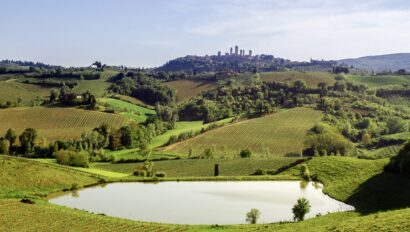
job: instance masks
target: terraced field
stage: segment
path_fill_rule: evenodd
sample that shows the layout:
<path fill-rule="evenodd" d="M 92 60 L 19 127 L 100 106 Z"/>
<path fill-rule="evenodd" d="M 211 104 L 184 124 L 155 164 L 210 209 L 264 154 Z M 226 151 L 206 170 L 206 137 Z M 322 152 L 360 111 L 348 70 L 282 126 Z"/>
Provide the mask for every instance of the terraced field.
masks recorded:
<path fill-rule="evenodd" d="M 309 87 L 317 87 L 318 84 L 322 82 L 326 83 L 329 85 L 333 85 L 335 82 L 334 75 L 327 72 L 304 72 L 292 71 L 288 71 L 286 72 L 266 72 L 260 73 L 260 77 L 262 81 L 267 82 L 285 82 L 290 84 L 291 85 L 297 80 L 304 80 Z"/>
<path fill-rule="evenodd" d="M 9 81 L 0 81 L 0 101 L 6 102 L 7 101 L 13 101 L 17 102 L 18 98 L 21 98 L 23 105 L 30 105 L 32 100 L 36 100 L 38 98 L 42 99 L 48 97 L 50 94 L 51 89 L 49 88 L 31 84 L 20 83 L 16 81 L 11 80 Z"/>
<path fill-rule="evenodd" d="M 180 103 L 190 99 L 191 98 L 199 94 L 200 92 L 209 90 L 215 87 L 216 87 L 216 82 L 208 81 L 204 81 L 182 80 L 178 80 L 176 81 L 166 82 L 165 84 L 172 88 L 176 89 L 176 99 L 177 103 Z"/>
<path fill-rule="evenodd" d="M 38 129 L 39 137 L 39 141 L 47 140 L 48 141 L 53 141 L 57 139 L 64 139 L 79 138 L 84 131 L 90 131 L 104 123 L 106 123 L 117 128 L 127 123 L 128 119 L 121 115 L 105 113 L 100 112 L 83 110 L 75 108 L 59 108 L 37 107 L 32 107 L 28 108 L 20 108 L 4 109 L 0 110 L 0 135 L 4 135 L 7 130 L 11 128 L 19 134 L 25 129 L 30 127 Z"/>
<path fill-rule="evenodd" d="M 100 101 L 107 104 L 110 108 L 121 112 L 120 114 L 132 120 L 139 122 L 144 122 L 149 115 L 157 114 L 154 110 L 142 107 L 128 102 L 112 98 L 104 98 L 106 99 L 101 99 Z"/>
<path fill-rule="evenodd" d="M 300 153 L 304 146 L 304 138 L 308 130 L 321 119 L 321 112 L 306 108 L 296 108 L 260 118 L 250 120 L 219 128 L 185 141 L 175 144 L 169 146 L 164 149 L 167 152 L 185 155 L 192 149 L 192 155 L 196 156 L 202 154 L 205 149 L 213 149 L 216 157 L 233 157 L 237 155 L 241 149 L 249 149 L 259 157 L 266 157 L 285 156 L 290 153 Z"/>

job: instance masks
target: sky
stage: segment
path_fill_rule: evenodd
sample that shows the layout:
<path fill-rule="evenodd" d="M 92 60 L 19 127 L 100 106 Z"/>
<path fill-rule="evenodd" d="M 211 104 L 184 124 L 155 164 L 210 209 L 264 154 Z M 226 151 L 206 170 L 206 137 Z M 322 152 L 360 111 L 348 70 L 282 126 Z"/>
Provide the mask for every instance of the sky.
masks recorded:
<path fill-rule="evenodd" d="M 227 0 L 43 0 L 0 0 L 0 59 L 12 59 L 36 61 L 57 65 L 70 66 L 87 66 L 97 59 L 108 65 L 124 65 L 132 67 L 154 67 L 159 66 L 172 59 L 187 55 L 212 55 L 220 51 L 225 52 L 235 45 L 247 51 L 252 48 L 254 54 L 267 54 L 299 61 L 313 59 L 337 59 L 403 52 L 410 52 L 410 1 L 406 0 Z"/>

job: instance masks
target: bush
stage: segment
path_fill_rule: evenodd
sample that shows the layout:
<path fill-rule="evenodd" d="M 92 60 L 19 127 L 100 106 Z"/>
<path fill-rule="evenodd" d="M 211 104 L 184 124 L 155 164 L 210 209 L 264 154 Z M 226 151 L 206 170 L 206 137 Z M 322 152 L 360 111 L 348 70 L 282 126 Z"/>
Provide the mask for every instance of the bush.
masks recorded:
<path fill-rule="evenodd" d="M 155 175 L 155 177 L 166 177 L 167 176 L 166 172 L 156 172 Z"/>
<path fill-rule="evenodd" d="M 255 175 L 265 175 L 268 173 L 264 170 L 262 169 L 258 169 L 252 174 Z"/>
<path fill-rule="evenodd" d="M 135 170 L 133 174 L 133 175 L 142 177 L 146 177 L 147 176 L 147 172 L 141 168 L 140 168 L 136 170 Z"/>
<path fill-rule="evenodd" d="M 89 164 L 89 157 L 88 153 L 84 151 L 80 152 L 71 151 L 67 150 L 61 150 L 57 152 L 56 151 L 56 155 L 57 163 L 64 165 L 74 166 L 79 167 L 89 167 L 88 162 Z"/>
<path fill-rule="evenodd" d="M 241 150 L 240 154 L 239 154 L 241 158 L 251 158 L 252 154 L 252 152 L 248 149 L 244 149 L 246 150 Z"/>
<path fill-rule="evenodd" d="M 320 155 L 335 154 L 339 153 L 342 155 L 346 155 L 354 148 L 353 144 L 340 134 L 338 130 L 334 128 L 329 125 L 323 123 L 319 123 L 312 128 L 310 132 L 305 141 L 305 144 L 308 149 L 304 150 L 303 154 L 313 156 L 317 151 Z"/>
<path fill-rule="evenodd" d="M 404 175 L 410 177 L 410 142 L 408 142 L 402 147 L 397 156 L 391 158 L 390 163 L 385 167 L 386 171 L 392 172 Z"/>

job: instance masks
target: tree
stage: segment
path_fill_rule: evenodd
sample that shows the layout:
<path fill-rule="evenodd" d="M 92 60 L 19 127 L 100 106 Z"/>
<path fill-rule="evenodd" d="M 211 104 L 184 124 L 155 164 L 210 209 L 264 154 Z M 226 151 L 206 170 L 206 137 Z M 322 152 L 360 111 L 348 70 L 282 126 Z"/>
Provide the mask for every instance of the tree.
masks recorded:
<path fill-rule="evenodd" d="M 0 154 L 7 154 L 5 155 L 9 154 L 10 146 L 10 144 L 8 140 L 4 139 L 0 140 Z"/>
<path fill-rule="evenodd" d="M 299 92 L 305 90 L 307 87 L 307 85 L 305 81 L 303 80 L 296 80 L 294 83 L 294 85 L 295 89 Z"/>
<path fill-rule="evenodd" d="M 387 133 L 391 134 L 403 132 L 408 131 L 408 123 L 404 120 L 398 117 L 391 117 L 387 119 L 386 123 L 387 129 Z"/>
<path fill-rule="evenodd" d="M 410 142 L 408 142 L 402 147 L 397 156 L 391 158 L 390 163 L 385 167 L 386 171 L 388 171 L 404 175 L 410 177 Z"/>
<path fill-rule="evenodd" d="M 308 181 L 309 179 L 310 181 L 310 172 L 307 165 L 306 164 L 302 164 L 301 167 L 301 174 L 304 179 Z"/>
<path fill-rule="evenodd" d="M 311 208 L 310 204 L 308 200 L 304 198 L 299 198 L 297 201 L 297 202 L 292 209 L 295 221 L 303 221 L 306 214 L 310 212 L 310 208 Z"/>
<path fill-rule="evenodd" d="M 251 224 L 256 224 L 258 219 L 259 219 L 260 215 L 261 214 L 259 210 L 254 208 L 255 209 L 251 209 L 251 211 L 246 214 L 246 222 L 250 223 Z"/>
<path fill-rule="evenodd" d="M 11 147 L 12 146 L 13 146 L 16 140 L 16 136 L 17 137 L 15 132 L 11 129 L 8 129 L 5 135 L 5 137 L 9 142 Z"/>
<path fill-rule="evenodd" d="M 35 144 L 37 137 L 37 130 L 33 128 L 27 128 L 19 137 L 19 139 L 21 146 L 22 153 L 26 155 L 30 155 L 29 154 L 34 152 Z"/>

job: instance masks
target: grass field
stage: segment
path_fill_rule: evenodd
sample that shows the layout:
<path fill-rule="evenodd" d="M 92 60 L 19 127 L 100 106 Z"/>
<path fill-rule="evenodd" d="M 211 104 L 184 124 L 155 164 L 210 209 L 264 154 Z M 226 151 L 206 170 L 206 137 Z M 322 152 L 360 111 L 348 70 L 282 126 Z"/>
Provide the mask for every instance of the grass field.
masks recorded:
<path fill-rule="evenodd" d="M 355 206 L 357 211 L 364 213 L 370 213 L 382 210 L 389 210 L 410 207 L 410 180 L 404 176 L 393 174 L 383 172 L 384 166 L 388 163 L 389 159 L 367 160 L 345 157 L 322 157 L 313 159 L 306 162 L 312 176 L 316 176 L 324 185 L 324 192 L 328 194 L 334 198 Z M 296 166 L 280 174 L 289 175 L 300 175 L 300 167 Z"/>
<path fill-rule="evenodd" d="M 106 71 L 105 71 L 101 74 L 101 78 L 97 80 L 82 80 L 78 82 L 78 84 L 73 90 L 74 93 L 81 94 L 87 91 L 89 91 L 89 92 L 97 97 L 102 97 L 106 92 L 111 83 L 107 82 L 111 77 L 112 77 L 119 73 L 116 71 L 108 70 Z"/>
<path fill-rule="evenodd" d="M 300 153 L 304 146 L 304 138 L 308 130 L 321 119 L 321 113 L 312 109 L 306 108 L 295 108 L 260 118 L 253 119 L 219 128 L 190 139 L 166 147 L 163 151 L 184 155 L 188 154 L 191 148 L 194 156 L 200 155 L 205 149 L 210 148 L 214 150 L 216 157 L 233 157 L 239 153 L 241 149 L 249 149 L 259 157 L 267 157 L 284 156 L 290 153 Z"/>
<path fill-rule="evenodd" d="M 46 98 L 50 95 L 51 88 L 43 87 L 39 85 L 28 84 L 22 83 L 15 81 L 12 80 L 8 81 L 0 81 L 0 101 L 6 102 L 7 101 L 13 101 L 17 102 L 18 98 L 21 98 L 23 105 L 31 106 L 31 101 L 38 99 L 39 97 L 41 99 Z"/>
<path fill-rule="evenodd" d="M 4 199 L 0 201 L 0 231 L 17 231 L 21 232 L 30 231 L 116 231 L 166 232 L 175 232 L 190 231 L 194 232 L 213 231 L 244 231 L 248 232 L 253 231 L 307 231 L 311 232 L 324 231 L 354 231 L 358 232 L 377 231 L 406 231 L 410 230 L 410 222 L 407 217 L 410 213 L 410 209 L 397 210 L 362 216 L 353 212 L 335 213 L 307 220 L 300 223 L 283 223 L 247 225 L 201 226 L 172 225 L 155 223 L 139 222 L 93 214 L 78 210 L 75 210 L 38 201 L 34 205 L 20 203 L 17 199 Z"/>
<path fill-rule="evenodd" d="M 247 176 L 253 174 L 258 169 L 262 169 L 266 171 L 272 171 L 289 164 L 295 161 L 297 159 L 289 158 L 276 158 L 272 159 L 233 159 L 229 160 L 197 159 L 190 159 L 166 161 L 160 161 L 154 162 L 154 167 L 156 171 L 165 171 L 169 177 L 179 177 L 210 176 L 214 176 L 214 165 L 219 163 L 219 170 L 220 176 Z M 94 168 L 110 171 L 130 174 L 143 164 L 139 163 L 130 163 L 112 164 L 102 163 L 100 164 L 95 164 Z"/>
<path fill-rule="evenodd" d="M 221 226 L 211 225 L 177 225 L 141 222 L 88 213 L 84 211 L 53 205 L 37 197 L 64 189 L 69 189 L 75 184 L 80 186 L 92 184 L 97 182 L 97 178 L 77 170 L 20 158 L 12 158 L 0 156 L 0 231 L 149 231 L 233 231 L 355 231 L 410 231 L 410 209 L 397 209 L 409 206 L 410 179 L 381 172 L 388 160 L 363 160 L 345 157 L 321 157 L 306 161 L 311 173 L 324 183 L 324 190 L 333 197 L 354 205 L 359 212 L 350 212 L 334 213 L 296 223 L 281 223 L 246 225 L 225 225 Z M 294 167 L 281 174 L 298 176 L 300 172 L 300 167 Z M 23 197 L 35 198 L 35 204 L 25 204 L 18 201 Z M 383 209 L 390 210 L 385 212 L 375 212 Z M 235 173 L 243 171 L 235 168 Z M 224 163 L 221 168 L 230 164 Z M 233 159 L 232 162 L 241 162 Z"/>
<path fill-rule="evenodd" d="M 144 122 L 149 115 L 157 114 L 154 110 L 142 107 L 128 102 L 116 99 L 110 98 L 105 98 L 100 100 L 102 102 L 107 104 L 113 109 L 117 111 L 124 111 L 120 113 L 120 114 L 132 120 L 139 122 Z"/>
<path fill-rule="evenodd" d="M 328 84 L 329 85 L 333 85 L 335 82 L 334 75 L 330 73 L 326 72 L 304 72 L 292 71 L 288 71 L 286 72 L 264 72 L 260 73 L 261 80 L 267 82 L 273 82 L 271 81 L 280 82 L 285 82 L 290 84 L 291 86 L 297 80 L 304 80 L 309 87 L 314 87 L 316 88 L 319 83 L 323 82 Z"/>
<path fill-rule="evenodd" d="M 3 156 L 0 156 L 0 197 L 22 197 L 31 196 L 31 197 L 47 195 L 49 193 L 71 188 L 73 184 L 77 184 L 79 187 L 92 184 L 97 182 L 97 179 L 89 175 L 63 168 L 49 165 L 21 158 L 11 158 Z"/>
<path fill-rule="evenodd" d="M 386 86 L 397 85 L 410 84 L 410 78 L 405 76 L 387 75 L 380 76 L 362 75 L 346 75 L 347 79 L 351 81 L 359 83 L 364 84 L 371 88 L 383 87 Z"/>
<path fill-rule="evenodd" d="M 100 126 L 103 122 L 117 128 L 127 123 L 128 119 L 120 115 L 84 110 L 73 108 L 58 108 L 36 107 L 31 107 L 29 108 L 20 108 L 4 109 L 0 110 L 0 135 L 4 135 L 7 130 L 11 128 L 19 134 L 25 129 L 30 127 L 38 129 L 38 141 L 41 142 L 45 139 L 49 142 L 58 139 L 65 139 L 78 138 L 85 131 L 90 131 L 96 127 Z"/>
<path fill-rule="evenodd" d="M 155 109 L 155 106 L 148 104 L 136 98 L 129 96 L 119 94 L 115 94 L 115 97 L 119 98 L 119 99 L 133 104 L 142 106 L 149 109 Z"/>
<path fill-rule="evenodd" d="M 165 82 L 165 84 L 172 88 L 176 89 L 176 99 L 177 103 L 180 103 L 186 101 L 195 96 L 199 94 L 200 92 L 209 90 L 215 87 L 216 87 L 216 82 L 208 81 L 204 81 L 182 80 L 176 80 L 178 81 Z"/>

